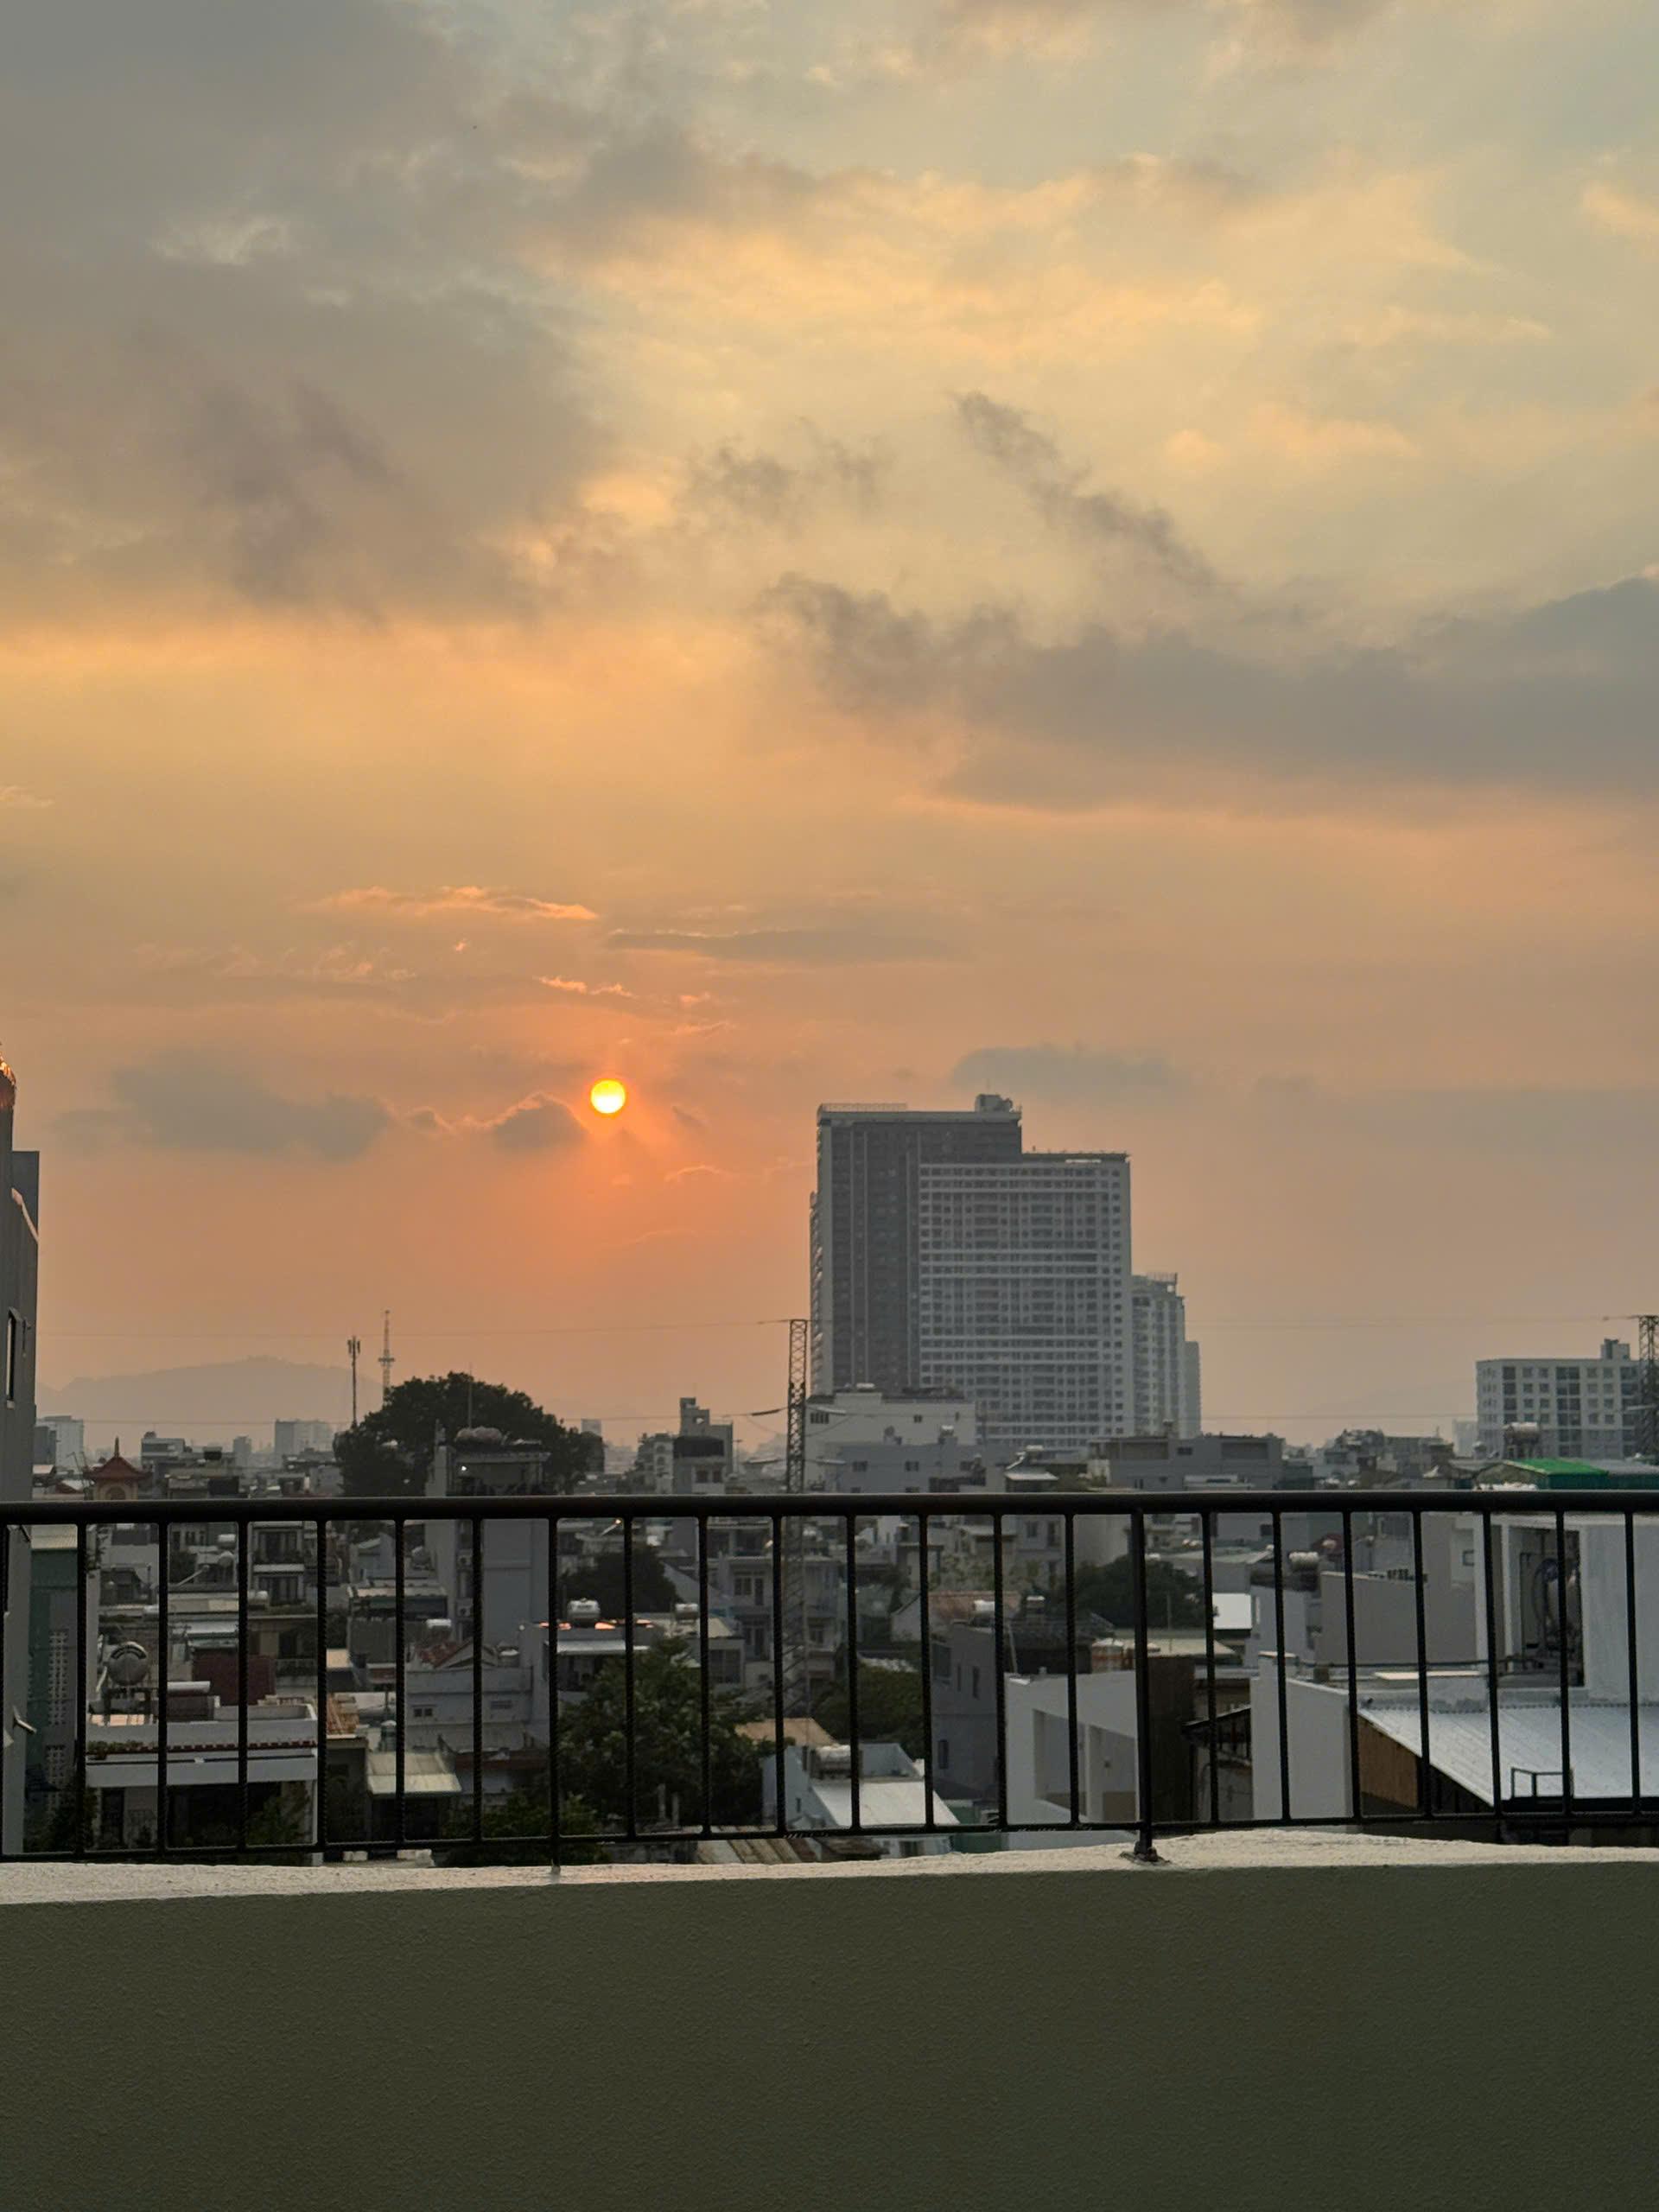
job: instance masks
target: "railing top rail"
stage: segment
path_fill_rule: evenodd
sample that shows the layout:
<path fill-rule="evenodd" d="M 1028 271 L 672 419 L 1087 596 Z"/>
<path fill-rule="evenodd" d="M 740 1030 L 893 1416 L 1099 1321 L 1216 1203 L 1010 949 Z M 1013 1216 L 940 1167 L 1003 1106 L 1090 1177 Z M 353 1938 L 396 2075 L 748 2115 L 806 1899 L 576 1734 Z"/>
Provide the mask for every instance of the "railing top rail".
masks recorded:
<path fill-rule="evenodd" d="M 1659 1515 L 1659 1469 L 1654 1487 L 1643 1489 L 1434 1491 L 1407 1488 L 1372 1490 L 1237 1490 L 1068 1491 L 1035 1497 L 1014 1491 L 723 1494 L 718 1497 L 543 1493 L 491 1497 L 132 1498 L 108 1502 L 54 1497 L 0 1502 L 0 1526 L 283 1522 L 308 1523 L 431 1519 L 712 1520 L 939 1516 L 1070 1518 L 1097 1515 L 1199 1516 L 1208 1519 L 1306 1512 L 1336 1515 L 1355 1512 L 1488 1515 Z"/>

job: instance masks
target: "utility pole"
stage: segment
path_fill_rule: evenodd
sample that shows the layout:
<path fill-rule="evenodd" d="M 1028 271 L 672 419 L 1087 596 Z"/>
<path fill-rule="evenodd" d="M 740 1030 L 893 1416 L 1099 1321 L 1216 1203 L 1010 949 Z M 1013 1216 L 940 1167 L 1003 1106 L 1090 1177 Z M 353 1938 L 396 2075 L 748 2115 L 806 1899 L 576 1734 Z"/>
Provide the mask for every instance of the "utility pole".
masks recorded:
<path fill-rule="evenodd" d="M 378 1362 L 381 1370 L 382 1407 L 387 1402 L 391 1390 L 391 1375 L 394 1363 L 390 1338 L 390 1311 L 385 1309 L 383 1315 L 383 1348 Z"/>
<path fill-rule="evenodd" d="M 346 1340 L 350 1365 L 351 1379 L 351 1424 L 355 1428 L 359 1421 L 359 1358 L 362 1349 L 361 1339 L 353 1333 Z"/>
<path fill-rule="evenodd" d="M 804 1551 L 805 1525 L 799 1512 L 779 1517 L 779 1540 L 782 1546 L 782 1585 L 783 1647 L 774 1659 L 783 1682 L 785 1713 L 810 1713 L 810 1640 Z M 784 1486 L 787 1497 L 800 1497 L 806 1487 L 807 1369 L 809 1323 L 798 1318 L 789 1320 L 788 1376 Z"/>

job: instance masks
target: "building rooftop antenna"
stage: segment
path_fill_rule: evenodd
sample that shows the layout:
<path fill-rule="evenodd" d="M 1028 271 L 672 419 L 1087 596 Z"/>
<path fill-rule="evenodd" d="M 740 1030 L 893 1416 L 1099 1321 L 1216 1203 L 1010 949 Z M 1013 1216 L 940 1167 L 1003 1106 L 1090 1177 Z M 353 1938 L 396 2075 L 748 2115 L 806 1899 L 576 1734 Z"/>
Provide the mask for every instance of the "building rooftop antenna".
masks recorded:
<path fill-rule="evenodd" d="M 391 1376 L 394 1363 L 390 1338 L 390 1310 L 385 1308 L 383 1314 L 383 1347 L 378 1361 L 381 1370 L 382 1384 L 382 1406 L 387 1402 L 391 1390 Z"/>

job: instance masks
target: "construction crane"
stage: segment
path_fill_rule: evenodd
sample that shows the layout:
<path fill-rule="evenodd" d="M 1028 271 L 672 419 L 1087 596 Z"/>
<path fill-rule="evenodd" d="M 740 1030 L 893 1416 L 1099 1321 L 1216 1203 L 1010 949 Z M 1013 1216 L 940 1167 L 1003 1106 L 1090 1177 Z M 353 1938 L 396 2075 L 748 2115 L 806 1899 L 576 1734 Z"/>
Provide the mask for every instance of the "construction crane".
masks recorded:
<path fill-rule="evenodd" d="M 390 1310 L 385 1308 L 383 1316 L 383 1348 L 377 1362 L 381 1370 L 382 1406 L 385 1405 L 391 1392 L 391 1375 L 394 1363 L 390 1338 Z"/>

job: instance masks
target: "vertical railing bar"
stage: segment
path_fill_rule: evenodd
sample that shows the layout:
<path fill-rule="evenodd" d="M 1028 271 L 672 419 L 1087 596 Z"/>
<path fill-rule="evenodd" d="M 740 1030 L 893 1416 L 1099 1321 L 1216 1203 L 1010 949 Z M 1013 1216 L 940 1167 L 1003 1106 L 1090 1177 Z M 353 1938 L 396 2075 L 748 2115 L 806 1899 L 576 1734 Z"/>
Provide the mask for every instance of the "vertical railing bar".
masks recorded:
<path fill-rule="evenodd" d="M 1570 1669 L 1566 1515 L 1564 1509 L 1557 1508 L 1555 1514 L 1559 1626 L 1559 1681 L 1560 1701 L 1560 1737 L 1564 1822 L 1570 1823 L 1573 1807 L 1570 1705 Z"/>
<path fill-rule="evenodd" d="M 1077 1662 L 1077 1617 L 1075 1580 L 1075 1515 L 1068 1510 L 1065 1517 L 1065 1572 L 1066 1609 L 1066 1667 L 1068 1735 L 1069 1825 L 1076 1828 L 1081 1820 Z"/>
<path fill-rule="evenodd" d="M 168 1688 L 170 1643 L 170 1551 L 168 1523 L 159 1521 L 156 1523 L 158 1551 L 157 1692 L 157 1782 L 156 1848 L 159 1856 L 166 1853 L 169 1822 L 168 1787 L 169 1723 Z"/>
<path fill-rule="evenodd" d="M 1278 1758 L 1281 1807 L 1279 1818 L 1286 1822 L 1291 1819 L 1287 1681 L 1288 1656 L 1286 1647 L 1284 1589 L 1283 1527 L 1281 1509 L 1272 1509 L 1275 1631 L 1277 1648 L 1277 1708 L 1279 1735 Z"/>
<path fill-rule="evenodd" d="M 396 1735 L 395 1739 L 395 1840 L 400 1852 L 407 1847 L 406 1782 L 406 1732 L 408 1713 L 406 1694 L 405 1559 L 407 1524 L 405 1516 L 397 1516 L 393 1523 L 395 1550 L 394 1599 Z"/>
<path fill-rule="evenodd" d="M 1354 1576 L 1354 1519 L 1352 1507 L 1343 1509 L 1344 1610 L 1347 1661 L 1349 1776 L 1352 1818 L 1362 1824 L 1364 1819 L 1359 1743 L 1358 1681 Z"/>
<path fill-rule="evenodd" d="M 1415 1504 L 1412 1510 L 1414 1598 L 1420 1742 L 1419 1776 L 1419 1814 L 1426 1821 L 1433 1819 L 1432 1745 L 1426 1617 L 1426 1600 L 1422 1509 Z"/>
<path fill-rule="evenodd" d="M 76 1675 L 73 1688 L 75 1718 L 74 1763 L 73 1855 L 77 1859 L 84 1856 L 86 1849 L 86 1815 L 87 1752 L 86 1739 L 87 1690 L 86 1616 L 87 1612 L 87 1529 L 85 1521 L 76 1523 L 75 1628 Z"/>
<path fill-rule="evenodd" d="M 250 1691 L 249 1618 L 251 1557 L 251 1523 L 245 1518 L 237 1522 L 238 1710 L 237 1758 L 238 1781 L 238 1848 L 245 1853 L 249 1840 L 249 1717 Z"/>
<path fill-rule="evenodd" d="M 633 1521 L 626 1516 L 621 1520 L 622 1535 L 625 1695 L 625 1783 L 626 1797 L 625 1834 L 629 1840 L 638 1840 L 637 1720 L 634 1624 Z"/>
<path fill-rule="evenodd" d="M 1636 1583 L 1635 1514 L 1628 1507 L 1624 1513 L 1626 1587 L 1625 1597 L 1632 1814 L 1639 1820 L 1642 1808 L 1640 1722 L 1638 1695 L 1639 1672 L 1637 1660 L 1637 1612 Z"/>
<path fill-rule="evenodd" d="M 475 1513 L 470 1516 L 472 1542 L 472 1637 L 473 1778 L 472 1829 L 474 1844 L 482 1843 L 484 1830 L 484 1770 L 485 1757 L 483 1710 L 484 1586 L 484 1525 L 481 1515 Z"/>
<path fill-rule="evenodd" d="M 861 1828 L 861 1756 L 860 1742 L 856 1585 L 855 1519 L 850 1510 L 843 1521 L 846 1586 L 848 1707 L 851 1758 L 850 1783 L 850 1829 L 855 1834 Z"/>
<path fill-rule="evenodd" d="M 708 1552 L 709 1521 L 705 1517 L 696 1522 L 700 1711 L 700 1763 L 702 1807 L 701 1832 L 705 1838 L 712 1835 L 713 1832 L 709 1590 Z"/>
<path fill-rule="evenodd" d="M 1131 1542 L 1135 1679 L 1136 1741 L 1136 1840 L 1132 1856 L 1143 1864 L 1157 1864 L 1160 1857 L 1155 1848 L 1154 1766 L 1152 1742 L 1152 1716 L 1145 1508 L 1132 1508 Z"/>
<path fill-rule="evenodd" d="M 1213 1554 L 1214 1535 L 1214 1514 L 1205 1504 L 1198 1505 L 1201 1533 L 1205 1639 L 1205 1703 L 1211 1798 L 1210 1825 L 1220 1826 L 1218 1738 Z"/>
<path fill-rule="evenodd" d="M 773 1519 L 772 1540 L 772 1681 L 775 1791 L 775 1826 L 780 1836 L 787 1831 L 785 1797 L 785 1714 L 783 1573 L 783 1556 L 786 1536 L 782 1513 Z"/>
<path fill-rule="evenodd" d="M 928 1553 L 928 1514 L 925 1509 L 918 1509 L 919 1637 L 922 1657 L 922 1695 L 923 1725 L 925 1745 L 925 1826 L 930 1832 L 937 1827 L 934 1783 L 937 1750 L 932 1695 L 932 1660 L 930 1567 Z"/>
<path fill-rule="evenodd" d="M 325 1511 L 316 1516 L 317 1555 L 316 1565 L 315 1642 L 317 1772 L 315 1794 L 316 1847 L 321 1854 L 326 1851 L 327 1841 L 327 1617 L 328 1519 Z"/>
<path fill-rule="evenodd" d="M 1493 1517 L 1491 1512 L 1482 1515 L 1483 1570 L 1487 1665 L 1492 1815 L 1496 1834 L 1502 1834 L 1503 1775 L 1499 1698 L 1499 1669 L 1497 1596 L 1493 1562 Z"/>
<path fill-rule="evenodd" d="M 0 1863 L 3 1863 L 9 1855 L 6 1847 L 4 1813 L 6 1789 L 6 1747 L 10 1732 L 7 1725 L 10 1709 L 6 1702 L 6 1649 L 9 1618 L 11 1608 L 10 1566 L 11 1523 L 0 1518 Z"/>
<path fill-rule="evenodd" d="M 990 1514 L 993 1557 L 993 1669 L 995 1681 L 995 1708 L 997 1826 L 1000 1832 L 1007 1833 L 1008 1826 L 1006 1750 L 1006 1690 L 1004 1664 L 1006 1631 L 1004 1575 L 1002 1553 L 1002 1512 L 994 1507 Z"/>
<path fill-rule="evenodd" d="M 549 1787 L 550 1843 L 553 1864 L 559 1863 L 562 1830 L 560 1711 L 558 1674 L 559 1643 L 558 1518 L 550 1516 L 547 1522 L 547 1586 L 548 1637 L 546 1650 L 549 1695 Z"/>

